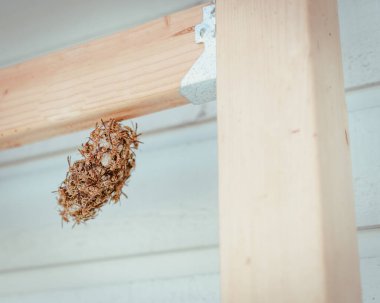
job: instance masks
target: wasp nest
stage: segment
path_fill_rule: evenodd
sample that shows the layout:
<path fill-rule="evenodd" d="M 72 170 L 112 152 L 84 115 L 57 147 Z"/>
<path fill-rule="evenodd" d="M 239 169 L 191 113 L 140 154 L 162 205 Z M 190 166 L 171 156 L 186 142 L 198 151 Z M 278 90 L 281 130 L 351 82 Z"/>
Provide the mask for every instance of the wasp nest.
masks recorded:
<path fill-rule="evenodd" d="M 122 125 L 112 119 L 97 125 L 91 133 L 89 139 L 79 150 L 83 158 L 71 164 L 70 158 L 68 158 L 69 168 L 65 179 L 60 186 L 58 190 L 58 204 L 60 208 L 59 212 L 63 221 L 67 222 L 72 221 L 76 224 L 82 223 L 95 217 L 98 213 L 103 205 L 110 201 L 117 203 L 122 193 L 122 188 L 130 176 L 135 166 L 135 156 L 134 149 L 137 149 L 139 144 L 137 130 L 137 124 L 135 129 Z"/>

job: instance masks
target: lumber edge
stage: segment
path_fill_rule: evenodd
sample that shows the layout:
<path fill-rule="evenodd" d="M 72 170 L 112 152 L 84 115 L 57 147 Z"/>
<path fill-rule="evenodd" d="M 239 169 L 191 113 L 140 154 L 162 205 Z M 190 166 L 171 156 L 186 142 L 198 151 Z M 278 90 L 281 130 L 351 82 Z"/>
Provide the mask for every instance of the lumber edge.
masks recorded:
<path fill-rule="evenodd" d="M 120 120 L 131 118 L 186 104 L 187 100 L 179 93 L 181 80 L 202 52 L 203 45 L 194 43 L 194 26 L 202 21 L 202 8 L 207 4 L 204 4 L 166 16 L 131 29 L 48 54 L 19 64 L 0 69 L 0 149 L 15 147 L 51 137 L 92 127 L 100 119 L 114 118 Z"/>

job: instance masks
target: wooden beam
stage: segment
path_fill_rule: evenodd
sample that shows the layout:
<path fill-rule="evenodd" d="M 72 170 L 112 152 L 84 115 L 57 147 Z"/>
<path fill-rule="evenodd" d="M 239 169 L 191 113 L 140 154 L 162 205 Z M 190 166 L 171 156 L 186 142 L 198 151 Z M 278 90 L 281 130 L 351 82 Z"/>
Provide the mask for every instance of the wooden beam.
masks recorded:
<path fill-rule="evenodd" d="M 346 108 L 344 99 L 343 80 L 339 39 L 337 5 L 335 0 L 217 0 L 217 82 L 219 150 L 219 177 L 222 302 L 354 303 L 361 302 L 358 259 Z"/>
<path fill-rule="evenodd" d="M 202 52 L 203 45 L 194 43 L 194 26 L 202 21 L 202 5 L 148 23 L 133 29 L 129 30 L 60 51 L 0 70 L 0 148 L 14 147 L 37 140 L 90 127 L 101 118 L 113 117 L 117 119 L 126 119 L 188 103 L 179 93 L 180 81 Z"/>

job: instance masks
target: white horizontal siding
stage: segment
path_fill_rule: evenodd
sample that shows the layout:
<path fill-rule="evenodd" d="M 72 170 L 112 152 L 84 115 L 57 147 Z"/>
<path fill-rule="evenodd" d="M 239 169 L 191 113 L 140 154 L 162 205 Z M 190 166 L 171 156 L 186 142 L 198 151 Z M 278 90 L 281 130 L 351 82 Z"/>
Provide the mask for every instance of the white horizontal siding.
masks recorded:
<path fill-rule="evenodd" d="M 363 298 L 364 303 L 372 302 L 376 303 L 380 302 L 380 229 L 376 228 L 377 229 L 363 230 L 359 231 L 358 236 L 359 243 L 361 274 L 363 293 Z"/>
<path fill-rule="evenodd" d="M 77 263 L 69 263 L 60 265 L 29 268 L 21 271 L 12 271 L 3 273 L 0 277 L 0 289 L 2 297 L 16 293 L 24 293 L 42 292 L 55 290 L 79 288 L 107 286 L 122 283 L 128 283 L 154 279 L 164 279 L 187 276 L 205 274 L 216 274 L 218 271 L 218 250 L 215 246 L 215 248 L 189 249 L 182 251 L 157 253 L 150 255 L 146 255 L 142 254 L 138 256 L 122 258 L 108 258 L 104 260 L 93 260 Z"/>
<path fill-rule="evenodd" d="M 353 166 L 353 171 L 356 207 L 356 212 L 357 224 L 362 227 L 376 225 L 380 224 L 380 86 L 369 88 L 347 93 L 346 97 L 348 106 L 349 114 L 350 142 Z"/>
<path fill-rule="evenodd" d="M 97 219 L 82 226 L 61 228 L 52 191 L 56 189 L 63 178 L 67 167 L 66 156 L 72 153 L 87 135 L 87 131 L 0 153 L 0 302 L 43 302 L 215 302 L 219 302 L 217 195 L 217 180 L 215 104 L 209 104 L 201 107 L 189 106 L 137 119 L 146 135 L 137 160 L 137 168 L 126 191 L 129 197 L 118 205 L 108 205 Z M 380 80 L 380 2 L 376 0 L 340 0 L 341 37 L 350 126 L 350 142 L 352 154 L 354 184 L 364 303 L 380 303 L 380 227 L 380 180 L 380 86 L 375 86 Z"/>
<path fill-rule="evenodd" d="M 181 298 L 180 302 L 217 302 L 219 292 L 218 275 L 217 184 L 216 126 L 216 121 L 142 137 L 144 144 L 137 154 L 137 168 L 126 191 L 130 199 L 122 199 L 121 205 L 107 205 L 97 219 L 73 229 L 69 226 L 62 227 L 56 208 L 55 195 L 51 193 L 64 178 L 67 167 L 66 152 L 31 161 L 17 160 L 19 164 L 8 166 L 4 164 L 0 172 L 0 186 L 2 209 L 0 216 L 0 302 L 48 302 L 64 293 L 63 298 L 82 297 L 87 299 L 77 299 L 73 302 L 87 302 L 88 296 L 101 301 L 112 291 L 119 291 L 114 295 L 122 302 L 177 302 Z"/>
<path fill-rule="evenodd" d="M 380 286 L 379 288 L 380 282 L 380 257 L 369 259 L 360 259 L 361 275 L 362 283 L 363 303 L 376 303 L 380 302 Z"/>
<path fill-rule="evenodd" d="M 137 153 L 137 168 L 132 177 L 130 184 L 125 190 L 130 199 L 122 198 L 120 205 L 107 205 L 97 219 L 73 229 L 69 226 L 62 227 L 56 208 L 56 196 L 52 193 L 63 179 L 67 168 L 66 155 L 60 155 L 44 160 L 39 160 L 2 170 L 0 174 L 0 186 L 2 209 L 0 216 L 0 238 L 2 245 L 0 252 L 0 271 L 49 264 L 56 264 L 119 256 L 142 254 L 195 247 L 217 245 L 217 173 L 216 144 L 215 140 L 206 140 L 147 152 L 141 151 Z M 202 126 L 201 132 L 215 132 L 215 124 Z M 181 137 L 186 134 L 181 131 L 177 134 L 171 131 L 171 136 Z M 150 140 L 142 138 L 146 145 L 150 145 Z"/>
<path fill-rule="evenodd" d="M 367 85 L 380 81 L 380 2 L 377 0 L 338 0 L 339 8 L 340 26 L 342 53 L 346 88 L 350 88 Z"/>
<path fill-rule="evenodd" d="M 179 277 L 168 279 L 159 279 L 139 281 L 124 283 L 117 282 L 112 285 L 103 285 L 95 287 L 75 288 L 64 290 L 49 291 L 8 296 L 0 298 L 0 302 L 13 303 L 39 303 L 44 302 L 65 303 L 69 302 L 82 303 L 102 303 L 106 302 L 119 303 L 153 303 L 211 303 L 220 302 L 219 285 L 219 275 L 215 274 L 209 274 L 205 275 L 198 275 Z"/>

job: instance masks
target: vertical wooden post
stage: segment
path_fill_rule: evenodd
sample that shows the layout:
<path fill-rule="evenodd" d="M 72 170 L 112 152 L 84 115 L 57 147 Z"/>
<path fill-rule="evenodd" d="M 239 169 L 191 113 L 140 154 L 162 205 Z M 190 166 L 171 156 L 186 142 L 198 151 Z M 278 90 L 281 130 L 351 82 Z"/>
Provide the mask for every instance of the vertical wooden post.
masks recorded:
<path fill-rule="evenodd" d="M 223 302 L 292 303 L 356 303 L 361 301 L 348 134 L 340 50 L 337 8 L 336 0 L 217 0 L 217 91 L 218 105 L 221 271 Z"/>

